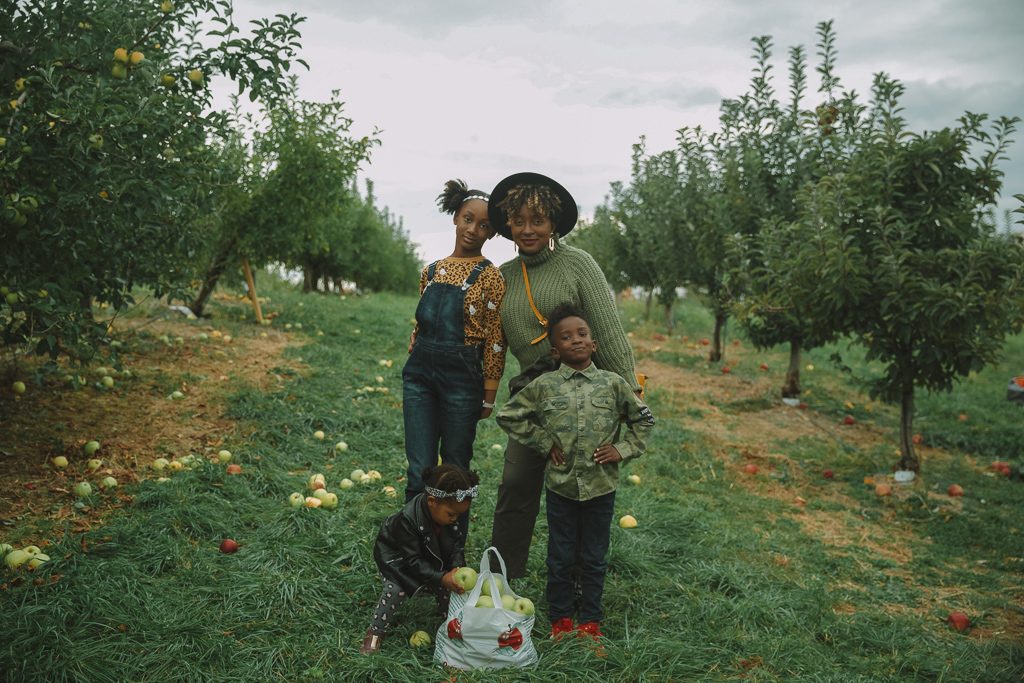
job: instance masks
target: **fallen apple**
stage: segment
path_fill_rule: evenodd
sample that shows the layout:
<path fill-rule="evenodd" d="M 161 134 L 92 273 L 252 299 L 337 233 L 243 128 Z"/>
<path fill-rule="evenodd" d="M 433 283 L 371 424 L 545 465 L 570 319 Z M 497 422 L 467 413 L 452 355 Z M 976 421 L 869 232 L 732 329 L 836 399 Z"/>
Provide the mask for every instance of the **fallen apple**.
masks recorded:
<path fill-rule="evenodd" d="M 354 486 L 354 482 L 348 478 L 343 478 L 339 484 L 339 488 L 345 490 L 350 489 Z"/>
<path fill-rule="evenodd" d="M 219 548 L 222 553 L 229 554 L 236 552 L 239 548 L 239 544 L 235 540 L 231 539 L 224 539 L 220 544 Z"/>
<path fill-rule="evenodd" d="M 834 477 L 834 473 L 831 469 L 827 469 L 822 472 L 823 477 L 827 479 L 833 479 Z"/>
<path fill-rule="evenodd" d="M 948 614 L 946 621 L 958 632 L 962 632 L 966 630 L 970 627 L 970 618 L 964 613 L 959 611 L 955 611 Z"/>
<path fill-rule="evenodd" d="M 174 390 L 169 396 L 170 399 L 175 400 L 180 400 L 184 398 L 184 394 L 178 390 Z"/>
<path fill-rule="evenodd" d="M 391 497 L 397 497 L 397 492 L 394 486 L 386 486 L 381 490 L 386 496 Z"/>
<path fill-rule="evenodd" d="M 154 460 L 151 466 L 154 470 L 158 471 L 162 471 L 168 466 L 169 462 L 166 458 L 159 458 Z"/>
<path fill-rule="evenodd" d="M 952 484 L 948 487 L 947 492 L 950 497 L 962 497 L 964 494 L 964 490 L 960 485 L 956 484 Z"/>
<path fill-rule="evenodd" d="M 44 553 L 39 553 L 29 559 L 26 566 L 30 571 L 34 571 L 44 564 L 50 561 L 50 556 Z"/>
<path fill-rule="evenodd" d="M 337 494 L 331 492 L 327 492 L 322 499 L 322 506 L 326 509 L 334 509 L 338 507 L 339 501 Z"/>
<path fill-rule="evenodd" d="M 768 371 L 769 370 L 769 366 L 765 363 L 761 363 L 759 366 L 760 370 L 764 371 Z"/>
<path fill-rule="evenodd" d="M 625 515 L 620 518 L 619 522 L 619 526 L 624 529 L 636 528 L 638 524 L 637 520 L 631 515 Z"/>
<path fill-rule="evenodd" d="M 844 425 L 851 425 L 855 424 L 856 421 L 854 417 L 849 415 L 845 415 L 847 416 L 844 416 L 843 421 L 842 421 Z"/>
<path fill-rule="evenodd" d="M 118 487 L 118 483 L 115 478 L 111 476 L 106 476 L 100 483 L 101 488 L 106 490 Z"/>
<path fill-rule="evenodd" d="M 16 394 L 20 395 L 25 393 L 26 389 L 25 383 L 20 381 L 16 381 L 12 383 L 12 391 Z"/>
<path fill-rule="evenodd" d="M 76 496 L 81 497 L 89 497 L 92 493 L 92 485 L 88 482 L 79 482 L 74 486 L 73 491 Z"/>
<path fill-rule="evenodd" d="M 492 598 L 487 595 L 480 595 L 474 607 L 483 608 L 494 608 L 494 604 Z"/>
<path fill-rule="evenodd" d="M 326 496 L 330 495 L 328 491 L 324 488 L 318 488 L 320 489 L 313 490 L 311 495 L 319 499 L 323 502 Z"/>
<path fill-rule="evenodd" d="M 291 507 L 296 508 L 301 507 L 304 503 L 304 497 L 300 492 L 295 492 L 289 495 L 288 501 Z"/>
<path fill-rule="evenodd" d="M 369 474 L 365 474 L 360 478 L 359 483 L 363 485 L 369 485 L 373 483 L 373 479 Z"/>
<path fill-rule="evenodd" d="M 8 553 L 14 550 L 14 547 L 9 544 L 5 543 L 0 543 L 0 559 L 4 558 Z"/>
<path fill-rule="evenodd" d="M 533 601 L 525 597 L 521 597 L 517 599 L 516 598 L 513 609 L 517 612 L 526 616 L 532 616 L 535 612 L 535 607 Z"/>
<path fill-rule="evenodd" d="M 322 440 L 325 438 L 325 434 L 322 430 L 318 430 L 313 433 L 313 437 L 318 440 Z"/>
<path fill-rule="evenodd" d="M 470 591 L 475 587 L 478 576 L 477 571 L 470 567 L 460 567 L 455 572 L 452 579 L 465 591 Z"/>
<path fill-rule="evenodd" d="M 60 469 L 64 469 L 68 467 L 68 459 L 64 456 L 56 456 L 51 459 L 51 461 L 55 468 Z"/>
<path fill-rule="evenodd" d="M 42 552 L 38 546 L 34 545 L 29 545 L 22 548 L 31 556 L 35 556 Z"/>
<path fill-rule="evenodd" d="M 410 636 L 409 641 L 410 645 L 415 648 L 420 648 L 429 646 L 431 643 L 431 636 L 424 631 L 420 630 L 415 632 Z"/>
<path fill-rule="evenodd" d="M 743 466 L 743 470 L 745 473 L 753 475 L 759 473 L 759 467 L 755 464 L 749 463 Z"/>
<path fill-rule="evenodd" d="M 885 483 L 879 483 L 875 485 L 875 492 L 876 496 L 883 497 L 888 496 L 892 494 L 892 488 L 889 484 Z"/>
<path fill-rule="evenodd" d="M 370 470 L 365 474 L 368 476 L 374 481 L 379 481 L 383 478 L 380 472 L 376 470 Z"/>
<path fill-rule="evenodd" d="M 227 450 L 220 450 L 217 455 L 218 459 L 222 464 L 226 464 L 232 460 L 232 453 Z"/>
<path fill-rule="evenodd" d="M 731 372 L 731 368 L 728 366 L 723 366 L 720 371 L 724 374 L 728 374 Z"/>
<path fill-rule="evenodd" d="M 112 377 L 108 375 L 106 375 L 101 378 L 100 383 L 106 388 L 112 388 L 115 383 Z"/>
<path fill-rule="evenodd" d="M 357 482 L 361 480 L 366 474 L 364 470 L 360 469 L 355 469 L 350 473 L 349 477 L 352 481 Z"/>
<path fill-rule="evenodd" d="M 101 446 L 98 441 L 93 440 L 86 443 L 83 447 L 83 451 L 86 456 L 90 456 L 99 450 Z"/>
<path fill-rule="evenodd" d="M 305 507 L 310 508 L 316 508 L 321 507 L 322 501 L 319 499 L 312 496 L 307 496 L 304 501 Z"/>
<path fill-rule="evenodd" d="M 335 444 L 334 448 L 335 452 L 344 452 L 348 450 L 348 445 L 345 441 L 340 441 Z"/>
<path fill-rule="evenodd" d="M 240 465 L 233 463 L 227 466 L 226 471 L 227 475 L 236 475 L 241 473 L 242 469 Z"/>
<path fill-rule="evenodd" d="M 627 477 L 627 479 L 630 483 L 634 485 L 638 485 L 641 483 L 641 479 L 637 474 L 632 474 Z"/>
<path fill-rule="evenodd" d="M 171 460 L 168 464 L 168 469 L 176 472 L 184 469 L 184 464 L 177 460 Z"/>
<path fill-rule="evenodd" d="M 18 569 L 25 563 L 31 559 L 31 555 L 23 550 L 18 549 L 8 552 L 4 559 L 6 565 L 9 569 L 14 570 Z"/>

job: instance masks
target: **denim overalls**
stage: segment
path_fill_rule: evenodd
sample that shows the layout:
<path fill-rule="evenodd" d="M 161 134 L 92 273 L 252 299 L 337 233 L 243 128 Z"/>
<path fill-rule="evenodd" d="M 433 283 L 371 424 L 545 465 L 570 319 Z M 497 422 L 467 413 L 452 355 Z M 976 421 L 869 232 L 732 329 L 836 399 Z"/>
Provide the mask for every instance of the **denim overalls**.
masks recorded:
<path fill-rule="evenodd" d="M 403 405 L 406 453 L 408 461 L 406 501 L 424 490 L 423 469 L 437 464 L 439 448 L 441 461 L 468 469 L 483 399 L 482 346 L 465 344 L 464 308 L 465 294 L 490 262 L 485 259 L 475 265 L 463 285 L 433 282 L 438 262 L 430 264 L 427 271 L 427 284 L 422 294 L 415 314 L 418 330 L 411 354 L 403 370 Z"/>

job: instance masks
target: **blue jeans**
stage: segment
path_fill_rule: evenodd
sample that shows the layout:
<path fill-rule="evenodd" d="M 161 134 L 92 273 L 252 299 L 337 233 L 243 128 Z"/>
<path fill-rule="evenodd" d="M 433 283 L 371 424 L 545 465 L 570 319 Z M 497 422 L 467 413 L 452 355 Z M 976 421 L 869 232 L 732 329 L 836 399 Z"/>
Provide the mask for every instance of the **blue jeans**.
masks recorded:
<path fill-rule="evenodd" d="M 575 501 L 546 490 L 546 505 L 548 525 L 547 595 L 550 622 L 574 615 L 574 579 L 573 572 L 577 556 L 581 595 L 578 607 L 579 623 L 603 620 L 602 598 L 610 540 L 610 527 L 614 511 L 615 491 L 586 501 Z"/>
<path fill-rule="evenodd" d="M 418 338 L 403 371 L 403 406 L 406 454 L 408 460 L 406 501 L 424 490 L 423 471 L 428 467 L 437 465 L 439 455 L 442 462 L 469 469 L 478 422 L 482 410 L 483 384 L 480 350 L 476 346 L 435 344 Z"/>

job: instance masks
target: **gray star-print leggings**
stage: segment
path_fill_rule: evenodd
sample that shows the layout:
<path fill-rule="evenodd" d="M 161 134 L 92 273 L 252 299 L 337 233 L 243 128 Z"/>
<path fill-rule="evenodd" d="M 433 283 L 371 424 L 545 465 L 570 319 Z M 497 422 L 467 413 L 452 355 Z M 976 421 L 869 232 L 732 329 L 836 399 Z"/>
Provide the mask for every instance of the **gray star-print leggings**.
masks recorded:
<path fill-rule="evenodd" d="M 387 632 L 393 623 L 396 610 L 409 596 L 396 584 L 384 578 L 384 585 L 380 598 L 377 603 L 370 629 L 374 633 L 382 635 Z M 450 592 L 444 588 L 427 586 L 423 586 L 420 591 L 433 594 L 438 606 L 438 612 L 443 615 L 447 615 Z"/>

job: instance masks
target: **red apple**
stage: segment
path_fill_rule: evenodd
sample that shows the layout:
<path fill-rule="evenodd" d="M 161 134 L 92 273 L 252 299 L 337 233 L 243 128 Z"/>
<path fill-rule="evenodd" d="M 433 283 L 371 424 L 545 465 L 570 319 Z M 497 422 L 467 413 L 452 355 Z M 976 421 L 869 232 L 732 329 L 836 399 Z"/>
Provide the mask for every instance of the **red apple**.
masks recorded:
<path fill-rule="evenodd" d="M 743 471 L 748 474 L 757 474 L 759 471 L 759 467 L 755 464 L 749 463 L 744 466 Z"/>
<path fill-rule="evenodd" d="M 232 475 L 236 475 L 241 473 L 242 469 L 240 465 L 233 463 L 227 466 L 226 470 L 227 474 Z"/>
<path fill-rule="evenodd" d="M 875 492 L 877 496 L 882 497 L 888 496 L 892 494 L 892 488 L 889 484 L 885 483 L 880 483 L 875 485 Z"/>
<path fill-rule="evenodd" d="M 728 366 L 723 366 L 720 371 L 724 374 L 728 374 L 731 372 L 731 368 Z"/>
<path fill-rule="evenodd" d="M 856 422 L 855 418 L 849 415 L 846 415 L 843 419 L 843 424 L 846 425 L 854 425 Z"/>
<path fill-rule="evenodd" d="M 700 342 L 700 344 L 706 346 L 710 344 L 710 341 L 707 339 L 701 339 Z"/>
<path fill-rule="evenodd" d="M 235 553 L 239 548 L 239 544 L 232 539 L 224 539 L 220 544 L 219 548 L 222 553 L 229 554 Z"/>
<path fill-rule="evenodd" d="M 948 495 L 952 497 L 962 497 L 964 494 L 964 490 L 960 485 L 956 484 L 951 484 L 947 490 Z"/>
<path fill-rule="evenodd" d="M 960 632 L 967 630 L 970 626 L 970 618 L 964 613 L 959 611 L 955 611 L 948 614 L 946 621 L 956 630 Z"/>
<path fill-rule="evenodd" d="M 761 363 L 759 367 L 762 371 L 768 371 L 769 367 L 767 363 Z"/>
<path fill-rule="evenodd" d="M 823 477 L 827 479 L 833 479 L 834 475 L 834 473 L 831 469 L 827 469 L 822 472 Z"/>

